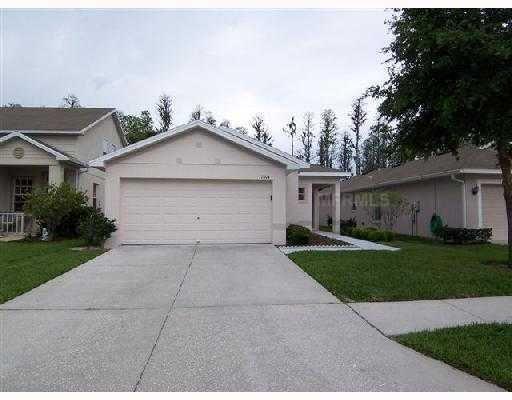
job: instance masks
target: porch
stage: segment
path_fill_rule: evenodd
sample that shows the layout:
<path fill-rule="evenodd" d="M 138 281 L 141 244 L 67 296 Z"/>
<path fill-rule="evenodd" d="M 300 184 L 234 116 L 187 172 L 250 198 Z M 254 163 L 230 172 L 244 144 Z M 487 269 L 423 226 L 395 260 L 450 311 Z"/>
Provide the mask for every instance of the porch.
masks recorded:
<path fill-rule="evenodd" d="M 10 235 L 23 236 L 27 234 L 35 234 L 38 229 L 32 217 L 24 212 L 24 207 L 26 195 L 32 192 L 36 187 L 42 187 L 52 184 L 59 184 L 65 181 L 77 188 L 79 172 L 78 168 L 69 167 L 63 164 L 59 163 L 55 165 L 0 165 L 0 236 Z"/>

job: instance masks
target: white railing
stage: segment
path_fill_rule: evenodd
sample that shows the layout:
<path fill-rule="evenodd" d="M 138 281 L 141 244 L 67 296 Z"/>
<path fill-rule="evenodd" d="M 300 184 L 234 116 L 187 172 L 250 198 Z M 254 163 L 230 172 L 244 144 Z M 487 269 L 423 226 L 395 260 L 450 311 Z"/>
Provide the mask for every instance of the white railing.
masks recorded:
<path fill-rule="evenodd" d="M 25 228 L 25 214 L 21 212 L 0 212 L 0 234 L 20 234 L 20 235 L 24 234 Z"/>

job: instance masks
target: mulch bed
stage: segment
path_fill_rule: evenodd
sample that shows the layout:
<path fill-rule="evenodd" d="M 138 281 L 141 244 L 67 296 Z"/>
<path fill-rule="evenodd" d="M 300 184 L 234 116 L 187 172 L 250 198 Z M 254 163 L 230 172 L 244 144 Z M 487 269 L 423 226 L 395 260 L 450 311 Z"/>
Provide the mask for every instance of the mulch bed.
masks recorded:
<path fill-rule="evenodd" d="M 343 246 L 349 246 L 350 244 L 346 242 L 339 240 L 337 240 L 324 236 L 313 233 L 311 233 L 310 242 L 310 246 Z"/>

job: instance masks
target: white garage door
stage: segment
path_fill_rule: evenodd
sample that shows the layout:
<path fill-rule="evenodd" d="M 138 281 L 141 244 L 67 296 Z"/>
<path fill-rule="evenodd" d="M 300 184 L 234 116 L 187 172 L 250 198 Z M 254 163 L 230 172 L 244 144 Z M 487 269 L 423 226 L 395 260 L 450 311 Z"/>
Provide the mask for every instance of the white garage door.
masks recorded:
<path fill-rule="evenodd" d="M 182 244 L 199 242 L 203 243 L 271 243 L 271 184 L 267 182 L 248 182 L 193 180 L 137 179 L 121 180 L 121 226 L 120 231 L 123 244 Z"/>
<path fill-rule="evenodd" d="M 493 232 L 493 240 L 502 241 L 506 241 L 508 236 L 507 231 L 507 221 L 505 203 L 503 195 L 503 187 L 500 185 L 482 185 L 482 208 L 483 226 L 492 228 Z"/>

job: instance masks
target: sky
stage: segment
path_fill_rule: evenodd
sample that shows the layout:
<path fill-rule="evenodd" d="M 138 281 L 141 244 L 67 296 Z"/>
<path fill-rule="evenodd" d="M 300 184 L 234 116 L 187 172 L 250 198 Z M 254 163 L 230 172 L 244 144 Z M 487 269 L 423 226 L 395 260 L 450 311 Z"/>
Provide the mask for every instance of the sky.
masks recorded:
<path fill-rule="evenodd" d="M 64 95 L 72 92 L 79 97 L 82 106 L 99 107 L 113 107 L 127 114 L 137 114 L 144 110 L 151 110 L 156 121 L 155 103 L 163 92 L 172 96 L 175 107 L 174 124 L 188 123 L 191 111 L 198 104 L 211 111 L 217 120 L 229 119 L 234 127 L 242 125 L 249 128 L 252 115 L 262 113 L 274 139 L 272 145 L 290 152 L 290 138 L 281 130 L 293 115 L 300 130 L 303 114 L 308 111 L 315 112 L 315 130 L 318 135 L 320 112 L 326 108 L 332 108 L 338 117 L 339 133 L 349 128 L 350 120 L 348 115 L 352 101 L 372 85 L 383 82 L 386 77 L 385 55 L 381 52 L 391 39 L 385 20 L 390 17 L 390 12 L 382 10 L 117 10 L 0 10 L 0 104 L 19 103 L 25 106 L 60 106 Z M 376 115 L 374 102 L 370 99 L 367 103 L 369 116 L 366 131 Z"/>

